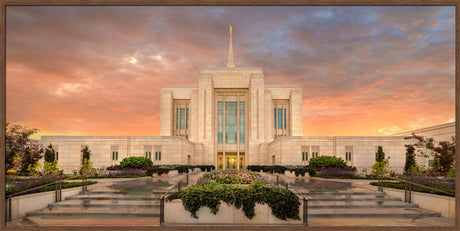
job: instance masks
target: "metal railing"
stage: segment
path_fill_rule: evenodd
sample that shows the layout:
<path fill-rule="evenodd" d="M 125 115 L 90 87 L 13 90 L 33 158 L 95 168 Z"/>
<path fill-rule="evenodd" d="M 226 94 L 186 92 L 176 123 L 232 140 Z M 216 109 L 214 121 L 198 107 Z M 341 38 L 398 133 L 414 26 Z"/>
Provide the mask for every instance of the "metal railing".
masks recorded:
<path fill-rule="evenodd" d="M 174 187 L 175 189 L 175 185 L 173 185 L 169 190 L 160 197 L 160 226 L 163 226 L 164 224 L 164 210 L 165 198 L 170 192 Z M 177 183 L 178 192 L 180 189 L 180 183 Z"/>
<path fill-rule="evenodd" d="M 301 195 L 301 197 L 303 201 L 303 224 L 304 226 L 308 226 L 308 198 L 306 196 L 294 189 L 291 190 L 294 190 L 300 197 Z"/>
<path fill-rule="evenodd" d="M 399 182 L 404 183 L 405 197 L 405 202 L 410 203 L 411 203 L 412 199 L 412 185 L 418 186 L 424 188 L 446 194 L 447 195 L 454 196 L 455 198 L 455 194 L 451 193 L 441 190 L 424 185 L 408 181 L 407 180 L 393 177 L 388 177 L 387 175 L 387 178 L 389 178 Z M 379 178 L 378 181 L 378 190 L 382 192 L 383 192 L 383 179 Z"/>
<path fill-rule="evenodd" d="M 43 185 L 28 189 L 18 192 L 10 194 L 6 196 L 7 203 L 5 216 L 7 221 L 11 221 L 12 219 L 12 198 L 16 196 L 24 195 L 31 191 L 47 187 L 53 185 L 55 185 L 55 202 L 59 202 L 62 201 L 62 182 L 76 178 L 81 177 L 79 176 L 73 176 L 75 177 L 67 178 L 63 179 Z M 87 191 L 87 179 L 86 175 L 83 175 L 82 184 L 82 191 L 85 192 Z"/>

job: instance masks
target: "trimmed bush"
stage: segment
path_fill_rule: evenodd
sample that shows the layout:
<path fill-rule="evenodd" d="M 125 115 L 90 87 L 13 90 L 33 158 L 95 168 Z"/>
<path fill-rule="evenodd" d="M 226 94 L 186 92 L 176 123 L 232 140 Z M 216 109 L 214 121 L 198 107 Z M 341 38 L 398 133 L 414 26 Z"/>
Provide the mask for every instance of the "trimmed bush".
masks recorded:
<path fill-rule="evenodd" d="M 234 173 L 218 172 L 206 174 L 195 184 L 188 187 L 180 191 L 171 193 L 166 200 L 170 201 L 176 199 L 181 199 L 185 209 L 191 213 L 192 217 L 197 218 L 197 211 L 202 207 L 209 207 L 214 215 L 218 212 L 220 203 L 224 202 L 237 208 L 242 208 L 245 216 L 251 219 L 256 215 L 254 210 L 256 203 L 263 204 L 267 204 L 271 209 L 271 213 L 276 217 L 283 220 L 289 219 L 300 219 L 299 214 L 300 203 L 297 195 L 287 189 L 270 186 L 259 174 L 255 173 L 238 172 Z M 236 185 L 248 179 L 252 179 L 252 183 L 245 187 Z M 211 181 L 211 178 L 217 181 Z M 223 184 L 217 183 L 222 181 Z"/>
<path fill-rule="evenodd" d="M 144 157 L 127 157 L 129 158 L 124 158 L 120 163 L 120 167 L 123 168 L 140 168 L 145 169 L 149 166 L 153 166 L 153 162 L 149 159 Z"/>
<path fill-rule="evenodd" d="M 344 168 L 346 167 L 346 163 L 343 159 L 332 156 L 317 156 L 319 157 L 312 158 L 309 162 L 309 167 L 314 168 Z"/>

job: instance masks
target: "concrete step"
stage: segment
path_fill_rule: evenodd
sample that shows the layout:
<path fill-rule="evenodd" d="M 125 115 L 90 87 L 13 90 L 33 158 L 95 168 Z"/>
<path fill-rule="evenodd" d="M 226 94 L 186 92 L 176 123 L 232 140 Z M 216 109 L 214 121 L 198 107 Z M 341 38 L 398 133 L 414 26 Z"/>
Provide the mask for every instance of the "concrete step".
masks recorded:
<path fill-rule="evenodd" d="M 368 198 L 364 197 L 352 197 L 348 198 L 336 197 L 328 197 L 324 198 L 308 198 L 309 203 L 311 201 L 401 201 L 401 199 L 396 197 L 379 197 L 381 198 L 372 197 Z"/>
<path fill-rule="evenodd" d="M 32 212 L 27 213 L 27 216 L 66 216 L 70 217 L 83 216 L 100 216 L 104 217 L 111 216 L 118 216 L 122 217 L 126 216 L 141 217 L 159 217 L 160 213 L 159 208 L 142 208 L 136 207 L 116 208 L 116 209 L 109 207 L 110 208 L 91 207 L 93 208 L 73 207 L 66 207 L 64 208 L 58 207 L 56 208 L 48 208 Z"/>
<path fill-rule="evenodd" d="M 373 196 L 380 195 L 387 195 L 383 192 L 379 192 L 365 191 L 338 191 L 334 192 L 316 192 L 302 193 L 307 196 L 324 195 L 375 195 Z"/>
<path fill-rule="evenodd" d="M 356 207 L 374 207 L 372 206 L 381 207 L 399 207 L 397 208 L 403 207 L 401 208 L 410 207 L 419 207 L 415 204 L 406 203 L 402 201 L 393 200 L 385 201 L 330 201 L 312 201 L 308 200 L 308 206 L 311 207 L 315 206 L 328 207 L 351 207 L 349 208 Z"/>
<path fill-rule="evenodd" d="M 141 205 L 135 204 L 89 204 L 49 204 L 48 207 L 53 208 L 67 208 L 71 207 L 82 208 L 111 208 L 115 209 L 120 208 L 158 208 L 161 206 L 158 204 L 149 204 L 151 205 L 145 204 Z"/>
<path fill-rule="evenodd" d="M 346 217 L 355 218 L 364 218 L 362 217 L 371 218 L 409 218 L 432 217 L 440 217 L 440 213 L 430 211 L 419 208 L 407 208 L 403 209 L 399 208 L 361 208 L 357 209 L 343 208 L 327 208 L 323 209 L 308 209 L 308 218 L 342 218 Z"/>
<path fill-rule="evenodd" d="M 162 191 L 144 192 L 129 192 L 111 191 L 88 191 L 86 192 L 80 192 L 79 195 L 97 195 L 104 194 L 111 195 L 109 194 L 120 195 L 162 195 L 166 193 L 166 191 Z"/>
<path fill-rule="evenodd" d="M 91 205 L 130 205 L 134 206 L 149 205 L 157 205 L 161 202 L 158 200 L 85 200 L 64 200 L 62 201 L 57 203 L 49 204 L 52 206 L 59 205 L 59 206 L 76 205 L 86 205 L 84 204 Z"/>
<path fill-rule="evenodd" d="M 119 196 L 111 194 L 103 194 L 95 196 L 85 195 L 80 195 L 76 196 L 66 197 L 66 200 L 140 200 L 145 201 L 150 200 L 152 201 L 159 200 L 159 196 L 151 196 L 151 197 L 143 195 L 135 195 L 123 196 Z"/>
<path fill-rule="evenodd" d="M 316 195 L 304 195 L 309 199 L 332 199 L 336 198 L 337 199 L 341 199 L 345 200 L 358 198 L 367 199 L 374 199 L 391 198 L 391 197 L 383 195 L 371 195 L 373 194 L 360 195 L 348 194 L 350 195 L 342 194 L 320 194 Z"/>

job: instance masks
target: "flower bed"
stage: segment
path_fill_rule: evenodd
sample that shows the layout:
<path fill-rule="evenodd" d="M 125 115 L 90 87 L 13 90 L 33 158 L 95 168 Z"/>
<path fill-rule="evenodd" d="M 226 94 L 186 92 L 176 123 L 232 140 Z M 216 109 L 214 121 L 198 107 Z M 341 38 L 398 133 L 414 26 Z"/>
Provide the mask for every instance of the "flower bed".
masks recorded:
<path fill-rule="evenodd" d="M 356 173 L 356 169 L 354 168 L 321 168 L 320 170 L 316 172 L 316 176 L 318 177 L 329 178 L 354 178 L 354 177 Z"/>
<path fill-rule="evenodd" d="M 444 191 L 450 193 L 455 194 L 455 179 L 434 177 L 423 175 L 399 175 L 398 178 L 404 180 L 415 183 L 433 188 Z M 425 188 L 420 186 L 412 185 L 411 190 L 415 191 L 436 194 L 441 195 L 452 196 L 447 194 L 433 190 Z M 383 182 L 383 186 L 386 187 L 400 189 L 404 189 L 404 183 L 394 182 Z M 372 182 L 371 185 L 377 185 L 376 182 Z"/>
<path fill-rule="evenodd" d="M 41 188 L 35 189 L 31 189 L 37 187 L 51 183 L 65 178 L 64 176 L 52 175 L 44 175 L 42 176 L 32 176 L 23 178 L 7 177 L 6 180 L 6 195 L 9 195 L 24 191 L 26 192 L 19 194 L 22 195 L 36 193 L 48 191 L 51 191 L 55 189 L 55 185 L 52 185 Z M 81 186 L 81 182 L 65 182 L 61 185 L 63 189 Z M 88 181 L 87 185 L 98 183 L 95 181 Z M 26 191 L 28 189 L 32 190 Z"/>
<path fill-rule="evenodd" d="M 256 173 L 240 172 L 230 172 L 220 171 L 203 175 L 196 183 L 180 191 L 172 193 L 167 199 L 169 201 L 176 199 L 181 199 L 185 210 L 190 211 L 192 218 L 197 218 L 197 211 L 204 206 L 210 208 L 212 214 L 216 214 L 219 210 L 220 203 L 225 202 L 228 206 L 232 205 L 237 209 L 241 208 L 247 218 L 252 219 L 255 215 L 255 204 L 267 204 L 271 209 L 271 213 L 277 218 L 282 220 L 291 219 L 299 220 L 299 208 L 300 204 L 299 200 L 295 194 L 287 189 L 274 187 L 266 181 L 263 177 Z M 243 183 L 247 187 L 242 187 Z"/>

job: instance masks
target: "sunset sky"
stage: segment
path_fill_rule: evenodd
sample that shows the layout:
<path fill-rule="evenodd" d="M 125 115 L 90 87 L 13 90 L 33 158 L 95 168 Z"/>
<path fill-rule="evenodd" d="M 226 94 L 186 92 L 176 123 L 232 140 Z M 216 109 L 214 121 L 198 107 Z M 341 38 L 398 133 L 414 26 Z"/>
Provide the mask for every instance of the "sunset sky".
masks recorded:
<path fill-rule="evenodd" d="M 7 62 L 7 121 L 41 129 L 36 138 L 42 135 L 159 135 L 160 87 L 165 84 L 198 84 L 199 69 L 210 67 L 223 67 L 227 64 L 228 46 L 228 22 L 233 26 L 234 59 L 237 67 L 262 67 L 266 84 L 299 84 L 303 89 L 303 109 L 304 135 L 386 135 L 454 121 L 455 113 L 455 18 L 454 7 L 267 7 L 8 7 L 6 16 Z"/>

